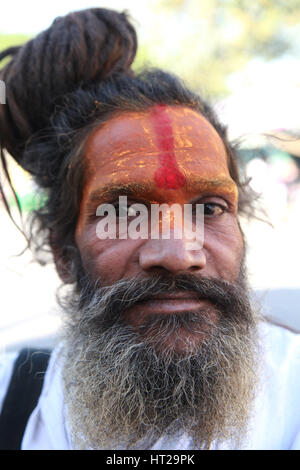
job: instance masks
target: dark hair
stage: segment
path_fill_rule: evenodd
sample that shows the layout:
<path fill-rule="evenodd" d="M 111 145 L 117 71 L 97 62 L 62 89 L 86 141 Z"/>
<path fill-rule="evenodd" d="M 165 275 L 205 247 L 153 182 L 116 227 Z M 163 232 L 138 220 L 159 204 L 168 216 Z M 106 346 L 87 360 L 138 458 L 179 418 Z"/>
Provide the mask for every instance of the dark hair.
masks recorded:
<path fill-rule="evenodd" d="M 10 61 L 0 72 L 0 78 L 6 83 L 6 105 L 0 105 L 0 131 L 1 159 L 5 170 L 6 163 L 3 148 L 7 150 L 23 168 L 30 172 L 38 185 L 46 195 L 46 199 L 34 215 L 29 238 L 32 245 L 39 249 L 50 244 L 65 264 L 69 262 L 70 276 L 72 272 L 72 260 L 76 251 L 74 236 L 84 178 L 83 160 L 82 156 L 86 140 L 92 130 L 120 112 L 137 111 L 143 112 L 156 104 L 183 105 L 193 109 L 202 114 L 214 127 L 223 141 L 227 151 L 229 172 L 239 188 L 239 212 L 243 213 L 252 212 L 252 196 L 246 184 L 241 179 L 236 149 L 228 142 L 226 129 L 217 119 L 212 109 L 199 95 L 192 92 L 176 77 L 161 70 L 149 69 L 135 75 L 131 68 L 137 49 L 136 33 L 126 14 L 99 8 L 95 8 L 72 13 L 64 17 L 57 18 L 49 28 L 22 46 L 8 49 L 0 54 L 0 60 L 8 55 L 13 55 Z M 38 227 L 37 233 L 33 227 Z"/>

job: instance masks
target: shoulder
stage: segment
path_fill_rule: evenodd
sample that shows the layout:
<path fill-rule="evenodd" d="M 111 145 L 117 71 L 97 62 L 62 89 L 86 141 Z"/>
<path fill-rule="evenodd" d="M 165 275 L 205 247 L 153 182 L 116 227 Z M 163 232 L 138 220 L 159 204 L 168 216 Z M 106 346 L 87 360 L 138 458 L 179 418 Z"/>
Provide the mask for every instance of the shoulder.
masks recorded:
<path fill-rule="evenodd" d="M 1 412 L 4 399 L 10 382 L 15 361 L 19 353 L 16 351 L 14 352 L 5 352 L 0 355 L 0 412 Z"/>
<path fill-rule="evenodd" d="M 285 326 L 270 320 L 266 318 L 260 325 L 260 333 L 263 347 L 268 360 L 274 365 L 278 366 L 287 365 L 294 366 L 298 369 L 300 365 L 300 333 Z"/>
<path fill-rule="evenodd" d="M 262 360 L 262 365 L 264 369 L 264 374 L 263 385 L 267 391 L 270 403 L 274 403 L 273 413 L 276 408 L 283 410 L 286 414 L 291 416 L 291 421 L 297 420 L 299 426 L 300 398 L 300 334 L 282 326 L 266 321 L 261 326 Z"/>
<path fill-rule="evenodd" d="M 0 411 L 3 409 L 5 397 L 10 386 L 12 386 L 13 394 L 21 387 L 25 389 L 26 386 L 32 392 L 27 396 L 33 399 L 34 393 L 38 394 L 42 384 L 42 380 L 47 369 L 49 358 L 51 355 L 51 351 L 47 349 L 35 348 L 30 348 L 26 347 L 19 351 L 4 353 L 0 359 Z"/>

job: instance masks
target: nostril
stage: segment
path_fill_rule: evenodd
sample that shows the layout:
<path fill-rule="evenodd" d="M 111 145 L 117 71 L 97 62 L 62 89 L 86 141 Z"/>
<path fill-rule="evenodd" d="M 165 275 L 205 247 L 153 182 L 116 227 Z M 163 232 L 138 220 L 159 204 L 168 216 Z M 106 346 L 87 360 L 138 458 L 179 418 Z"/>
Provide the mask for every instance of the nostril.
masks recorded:
<path fill-rule="evenodd" d="M 189 269 L 192 271 L 198 271 L 199 270 L 199 266 L 195 265 L 193 267 L 192 265 Z"/>

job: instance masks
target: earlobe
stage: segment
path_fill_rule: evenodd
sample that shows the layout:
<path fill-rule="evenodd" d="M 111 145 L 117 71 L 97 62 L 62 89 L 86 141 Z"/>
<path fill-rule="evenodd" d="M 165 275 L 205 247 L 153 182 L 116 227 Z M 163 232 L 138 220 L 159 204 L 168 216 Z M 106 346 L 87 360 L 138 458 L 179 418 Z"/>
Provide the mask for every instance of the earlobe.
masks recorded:
<path fill-rule="evenodd" d="M 67 265 L 70 263 L 65 263 L 60 257 L 56 256 L 54 252 L 52 251 L 55 264 L 56 268 L 56 270 L 60 278 L 65 284 L 72 283 L 73 281 L 71 278 L 71 277 L 68 267 L 67 269 Z"/>
<path fill-rule="evenodd" d="M 49 243 L 53 257 L 54 262 L 55 264 L 56 270 L 62 282 L 66 284 L 73 283 L 74 281 L 72 274 L 70 271 L 70 264 L 71 266 L 70 260 L 66 259 L 66 257 L 62 255 L 61 249 L 59 248 L 57 244 L 54 243 L 54 237 L 52 232 L 50 232 L 49 241 Z"/>

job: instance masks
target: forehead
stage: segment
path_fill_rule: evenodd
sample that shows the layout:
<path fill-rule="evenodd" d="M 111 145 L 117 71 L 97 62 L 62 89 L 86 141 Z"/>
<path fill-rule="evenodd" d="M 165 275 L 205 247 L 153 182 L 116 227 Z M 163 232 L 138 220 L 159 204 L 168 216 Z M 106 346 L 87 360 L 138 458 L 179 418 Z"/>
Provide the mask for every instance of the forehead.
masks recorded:
<path fill-rule="evenodd" d="M 152 179 L 158 187 L 163 179 L 158 179 L 158 172 L 163 173 L 171 169 L 171 182 L 176 172 L 178 181 L 174 183 L 173 190 L 182 185 L 189 179 L 197 175 L 202 178 L 229 177 L 226 151 L 221 138 L 211 124 L 200 114 L 192 109 L 180 106 L 157 106 L 145 112 L 125 112 L 113 118 L 97 129 L 89 136 L 86 144 L 84 157 L 87 164 L 89 179 L 89 186 L 125 183 L 132 181 L 143 183 Z"/>

